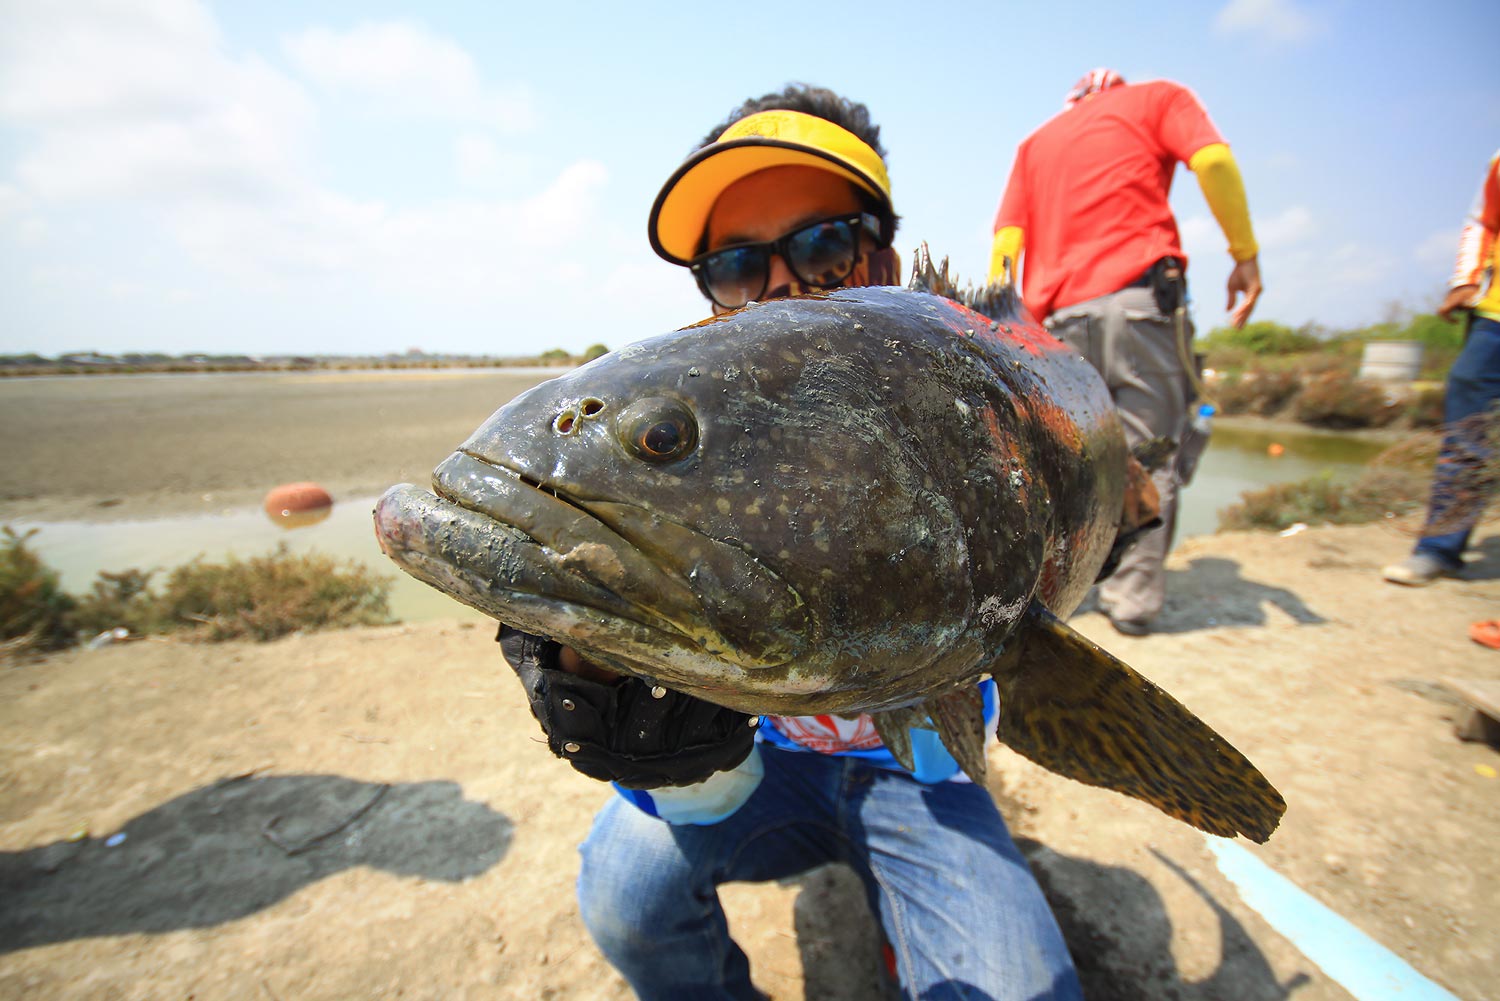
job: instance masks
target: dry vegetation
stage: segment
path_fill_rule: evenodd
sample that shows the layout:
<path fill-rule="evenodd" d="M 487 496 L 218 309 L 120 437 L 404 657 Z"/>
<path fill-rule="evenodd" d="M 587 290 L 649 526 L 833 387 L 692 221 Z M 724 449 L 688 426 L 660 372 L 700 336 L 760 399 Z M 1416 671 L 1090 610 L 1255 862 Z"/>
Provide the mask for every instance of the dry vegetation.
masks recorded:
<path fill-rule="evenodd" d="M 30 536 L 4 527 L 0 536 L 0 650 L 23 654 L 60 649 L 107 630 L 123 628 L 133 637 L 174 633 L 205 641 L 239 639 L 272 640 L 293 632 L 389 623 L 388 579 L 353 561 L 346 564 L 322 554 L 292 554 L 283 547 L 271 554 L 216 563 L 200 558 L 170 571 L 160 589 L 152 586 L 156 571 L 100 572 L 88 594 L 73 597 L 60 588 L 56 571 L 44 564 L 26 544 Z"/>

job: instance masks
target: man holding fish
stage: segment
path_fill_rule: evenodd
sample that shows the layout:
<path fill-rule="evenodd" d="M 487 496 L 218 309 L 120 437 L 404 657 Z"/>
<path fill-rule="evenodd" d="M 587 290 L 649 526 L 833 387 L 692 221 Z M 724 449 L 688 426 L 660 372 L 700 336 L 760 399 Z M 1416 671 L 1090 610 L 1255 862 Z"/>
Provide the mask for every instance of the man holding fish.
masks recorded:
<path fill-rule="evenodd" d="M 861 877 L 908 997 L 1077 998 L 1079 982 L 1054 917 L 986 789 L 970 781 L 943 743 L 914 730 L 905 768 L 883 744 L 870 715 L 751 716 L 588 664 L 572 648 L 502 627 L 501 646 L 519 674 L 553 750 L 586 774 L 614 782 L 618 794 L 602 809 L 583 847 L 578 890 L 583 918 L 601 950 L 642 999 L 757 998 L 746 956 L 730 938 L 716 889 L 719 882 L 780 880 L 831 862 L 845 862 Z M 689 269 L 716 316 L 754 302 L 833 288 L 897 284 L 900 266 L 891 244 L 897 220 L 879 137 L 865 107 L 823 89 L 795 86 L 742 104 L 668 179 L 651 211 L 648 235 L 659 256 Z M 980 684 L 987 728 L 993 733 L 996 708 L 994 681 Z M 673 428 L 657 423 L 649 447 L 672 449 Z"/>

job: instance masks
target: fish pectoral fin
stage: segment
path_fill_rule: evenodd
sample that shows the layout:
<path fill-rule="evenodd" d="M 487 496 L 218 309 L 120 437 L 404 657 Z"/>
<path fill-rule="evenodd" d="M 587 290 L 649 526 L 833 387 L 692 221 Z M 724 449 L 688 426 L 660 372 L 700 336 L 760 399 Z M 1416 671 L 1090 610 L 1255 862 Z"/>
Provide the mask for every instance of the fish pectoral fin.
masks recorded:
<path fill-rule="evenodd" d="M 1165 468 L 1168 461 L 1172 459 L 1179 447 L 1179 442 L 1168 436 L 1157 436 L 1140 441 L 1130 449 L 1130 453 L 1150 474 Z"/>
<path fill-rule="evenodd" d="M 986 770 L 984 708 L 983 697 L 977 685 L 968 685 L 961 689 L 917 705 L 873 714 L 872 719 L 883 744 L 906 770 L 914 772 L 916 767 L 910 730 L 915 729 L 931 730 L 937 733 L 944 747 L 973 782 L 983 784 Z"/>
<path fill-rule="evenodd" d="M 1000 689 L 999 739 L 1028 758 L 1061 775 L 1142 799 L 1168 814 L 1215 835 L 1232 837 L 1239 833 L 1263 844 L 1275 829 L 1286 807 L 1283 798 L 1247 758 L 1166 692 L 1034 603 L 1028 609 L 1016 659 L 993 675 Z"/>
<path fill-rule="evenodd" d="M 978 685 L 969 684 L 937 699 L 930 700 L 922 707 L 936 729 L 944 746 L 963 770 L 975 783 L 983 785 L 986 777 L 984 701 Z"/>
<path fill-rule="evenodd" d="M 926 711 L 916 707 L 904 707 L 875 713 L 871 717 L 881 741 L 900 765 L 908 771 L 915 771 L 915 766 L 910 735 L 910 728 L 923 726 L 927 720 Z"/>

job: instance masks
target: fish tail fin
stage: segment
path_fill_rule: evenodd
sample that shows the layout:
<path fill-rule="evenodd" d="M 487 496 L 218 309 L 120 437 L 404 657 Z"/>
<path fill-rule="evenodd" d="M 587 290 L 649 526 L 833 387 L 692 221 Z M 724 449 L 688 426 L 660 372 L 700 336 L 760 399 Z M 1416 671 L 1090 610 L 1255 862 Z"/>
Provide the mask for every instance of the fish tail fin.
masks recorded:
<path fill-rule="evenodd" d="M 1028 612 L 1023 644 L 1006 668 L 994 673 L 1000 692 L 999 738 L 1019 753 L 1064 776 L 1143 799 L 1169 815 L 1215 835 L 1232 837 L 1239 833 L 1263 844 L 1275 829 L 1286 807 L 1283 798 L 1247 758 L 1167 693 L 1033 602 Z"/>

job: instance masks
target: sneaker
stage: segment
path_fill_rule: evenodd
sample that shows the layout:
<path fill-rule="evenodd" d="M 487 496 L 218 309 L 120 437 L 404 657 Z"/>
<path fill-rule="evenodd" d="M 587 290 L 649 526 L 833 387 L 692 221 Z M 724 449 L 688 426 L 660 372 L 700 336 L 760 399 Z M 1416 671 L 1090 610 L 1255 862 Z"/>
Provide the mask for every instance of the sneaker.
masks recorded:
<path fill-rule="evenodd" d="M 1148 635 L 1151 630 L 1150 623 L 1141 620 L 1117 618 L 1111 615 L 1108 620 L 1116 631 L 1126 636 L 1139 637 Z"/>
<path fill-rule="evenodd" d="M 1457 577 L 1457 571 L 1449 567 L 1436 557 L 1425 553 L 1418 552 L 1411 555 L 1401 562 L 1387 566 L 1382 570 L 1382 575 L 1386 581 L 1408 586 L 1424 586 L 1441 577 Z"/>

